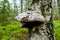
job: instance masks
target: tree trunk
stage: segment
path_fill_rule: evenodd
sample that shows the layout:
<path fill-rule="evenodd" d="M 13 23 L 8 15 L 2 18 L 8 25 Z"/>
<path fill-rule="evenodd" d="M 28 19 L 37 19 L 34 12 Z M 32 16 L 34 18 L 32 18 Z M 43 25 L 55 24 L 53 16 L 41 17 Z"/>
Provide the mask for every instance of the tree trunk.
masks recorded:
<path fill-rule="evenodd" d="M 49 40 L 48 33 L 47 32 L 48 28 L 44 25 L 46 24 L 42 24 L 42 25 L 36 27 L 39 27 L 39 30 L 36 30 L 35 32 L 31 32 L 30 31 L 31 35 L 29 39 L 30 40 Z"/>
<path fill-rule="evenodd" d="M 15 17 L 15 21 L 16 20 L 22 23 L 22 28 L 26 27 L 27 28 L 29 29 L 29 36 L 28 40 L 54 40 L 54 31 L 53 18 L 53 13 L 52 15 L 53 11 L 52 4 L 52 0 L 32 0 L 30 3 L 29 8 L 28 6 L 28 11 L 26 12 L 24 12 L 20 14 L 17 14 L 19 15 Z"/>
<path fill-rule="evenodd" d="M 43 0 L 41 1 L 37 0 L 33 0 L 30 5 L 29 10 L 34 10 L 41 11 L 43 16 L 46 18 L 47 17 L 48 19 L 45 20 L 47 21 L 43 24 L 39 26 L 36 27 L 39 27 L 37 31 L 36 29 L 34 32 L 30 29 L 29 30 L 29 40 L 54 40 L 54 28 L 52 16 L 53 16 L 52 12 L 51 8 L 52 10 L 52 0 L 46 1 L 48 0 Z M 49 18 L 46 16 L 50 16 L 50 18 Z M 50 19 L 49 20 L 49 21 L 46 20 Z M 35 6 L 35 10 L 34 8 Z M 46 13 L 47 13 L 47 14 L 46 15 Z"/>
<path fill-rule="evenodd" d="M 23 0 L 21 0 L 21 14 L 23 11 Z"/>
<path fill-rule="evenodd" d="M 60 14 L 60 10 L 59 12 L 60 8 L 60 0 L 56 0 L 58 1 L 57 4 L 58 2 L 58 6 L 59 16 Z M 59 18 L 60 20 L 60 15 Z"/>
<path fill-rule="evenodd" d="M 59 16 L 58 5 L 58 4 L 57 0 L 53 0 L 52 3 L 53 1 L 53 11 L 55 15 L 53 16 L 56 16 L 58 20 Z"/>

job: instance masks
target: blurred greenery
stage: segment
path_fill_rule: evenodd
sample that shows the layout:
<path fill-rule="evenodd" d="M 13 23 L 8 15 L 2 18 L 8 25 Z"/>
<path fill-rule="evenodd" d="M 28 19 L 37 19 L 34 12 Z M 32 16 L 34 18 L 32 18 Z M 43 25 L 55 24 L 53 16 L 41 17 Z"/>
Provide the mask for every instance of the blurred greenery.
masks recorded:
<path fill-rule="evenodd" d="M 54 20 L 55 32 L 55 38 L 56 40 L 60 40 L 60 20 Z"/>
<path fill-rule="evenodd" d="M 21 28 L 21 23 L 14 21 L 14 17 L 19 13 L 21 13 L 17 11 L 22 11 L 23 7 L 23 4 L 21 3 L 20 2 L 23 0 L 18 0 L 19 2 L 19 6 L 18 4 L 17 6 L 18 3 L 15 3 L 18 1 L 16 0 L 10 0 L 12 1 L 8 0 L 0 0 L 0 40 L 24 40 L 24 37 L 26 39 L 24 35 L 23 37 L 23 34 L 27 35 L 28 29 L 26 28 Z M 24 4 L 26 5 L 27 6 L 25 2 Z M 19 7 L 20 10 L 18 10 Z M 26 1 L 27 0 L 25 0 L 25 1 Z"/>
<path fill-rule="evenodd" d="M 15 21 L 11 21 L 8 25 L 2 26 L 0 26 L 0 40 L 13 40 L 22 39 L 23 37 L 23 31 L 25 33 L 29 31 L 27 31 L 28 29 L 27 28 L 23 28 L 19 27 L 21 26 L 21 24 Z"/>

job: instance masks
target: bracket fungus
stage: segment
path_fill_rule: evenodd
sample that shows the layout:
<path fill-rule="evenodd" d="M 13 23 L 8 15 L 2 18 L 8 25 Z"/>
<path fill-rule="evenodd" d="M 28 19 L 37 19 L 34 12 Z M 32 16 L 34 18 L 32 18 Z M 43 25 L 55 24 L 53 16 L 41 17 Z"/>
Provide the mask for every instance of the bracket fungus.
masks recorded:
<path fill-rule="evenodd" d="M 43 23 L 45 22 L 45 20 L 43 16 L 40 12 L 36 11 L 26 11 L 28 12 L 24 12 L 20 14 L 19 14 L 15 17 L 15 21 L 16 20 L 22 23 L 22 28 L 25 28 L 23 27 L 27 28 L 31 28 L 35 27 L 38 28 L 35 26 L 38 26 Z"/>

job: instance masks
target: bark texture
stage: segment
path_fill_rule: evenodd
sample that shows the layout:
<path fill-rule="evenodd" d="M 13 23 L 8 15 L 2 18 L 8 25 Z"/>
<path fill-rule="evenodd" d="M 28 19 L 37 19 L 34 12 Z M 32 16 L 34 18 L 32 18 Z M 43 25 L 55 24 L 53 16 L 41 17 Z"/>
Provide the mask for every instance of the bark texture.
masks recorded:
<path fill-rule="evenodd" d="M 33 32 L 30 30 L 30 32 L 29 33 L 31 34 L 29 40 L 54 40 L 54 25 L 53 25 L 53 14 L 52 13 L 53 13 L 53 10 L 52 10 L 53 8 L 52 8 L 52 0 L 41 0 L 39 1 L 39 0 L 35 0 L 35 1 L 33 0 L 32 2 L 33 2 L 30 6 L 32 10 L 37 10 L 37 11 L 41 11 L 42 12 L 42 14 L 46 20 L 46 22 L 45 23 L 39 26 L 36 27 L 40 27 L 38 28 L 39 29 Z M 37 1 L 39 2 L 37 3 Z M 34 1 L 34 2 L 33 1 Z M 35 1 L 36 1 L 36 2 Z M 35 2 L 35 3 L 34 3 Z M 34 8 L 35 7 L 35 8 Z"/>
<path fill-rule="evenodd" d="M 19 15 L 14 18 L 22 23 L 22 28 L 26 27 L 27 28 L 29 29 L 29 36 L 28 40 L 54 40 L 54 29 L 53 20 L 52 16 L 53 18 L 52 10 L 53 12 L 52 8 L 53 10 L 52 5 L 52 0 L 32 0 L 30 4 L 29 5 L 28 11 L 26 12 L 24 12 L 20 14 L 17 14 Z"/>

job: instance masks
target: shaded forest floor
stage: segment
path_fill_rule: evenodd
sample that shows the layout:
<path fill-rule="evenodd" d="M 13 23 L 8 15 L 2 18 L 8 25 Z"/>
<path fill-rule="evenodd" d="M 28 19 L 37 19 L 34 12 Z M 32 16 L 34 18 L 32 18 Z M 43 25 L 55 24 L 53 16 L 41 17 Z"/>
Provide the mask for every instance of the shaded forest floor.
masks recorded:
<path fill-rule="evenodd" d="M 0 40 L 22 40 L 26 39 L 28 35 L 27 34 L 28 30 L 27 32 L 28 29 L 19 27 L 22 25 L 18 22 L 14 21 L 10 21 L 10 22 L 3 26 L 0 26 Z M 57 40 L 60 40 L 60 21 L 58 20 L 54 20 L 55 30 L 55 36 Z M 23 37 L 23 35 L 24 35 L 24 36 Z M 24 39 L 24 37 L 25 37 L 25 38 Z"/>

